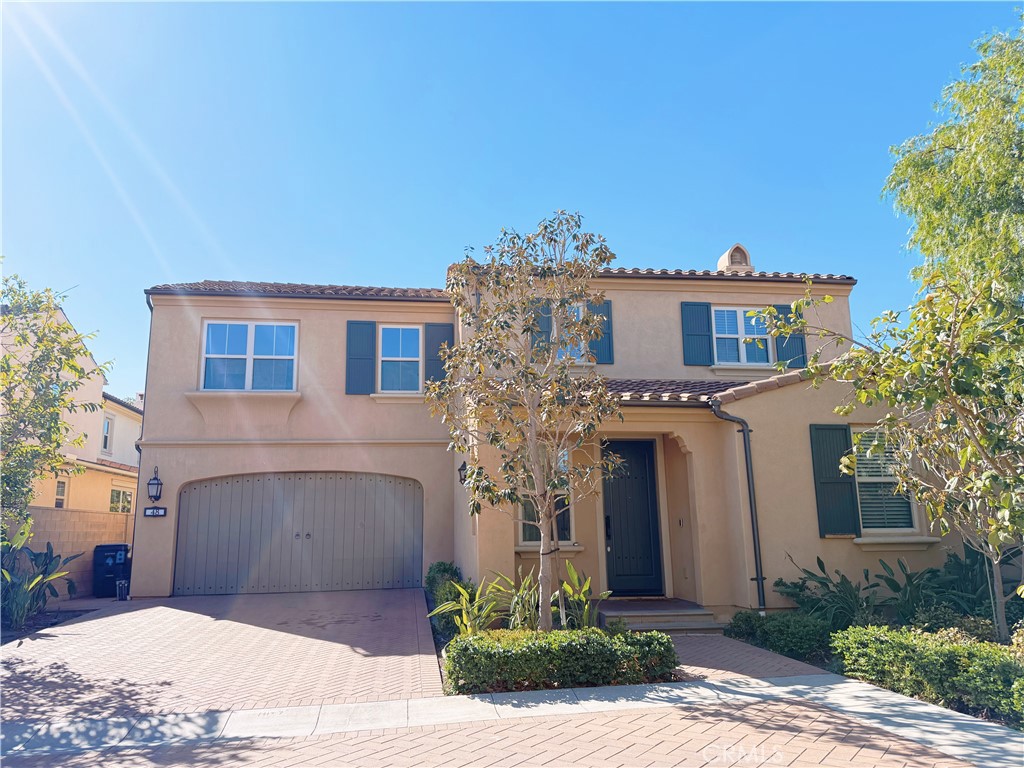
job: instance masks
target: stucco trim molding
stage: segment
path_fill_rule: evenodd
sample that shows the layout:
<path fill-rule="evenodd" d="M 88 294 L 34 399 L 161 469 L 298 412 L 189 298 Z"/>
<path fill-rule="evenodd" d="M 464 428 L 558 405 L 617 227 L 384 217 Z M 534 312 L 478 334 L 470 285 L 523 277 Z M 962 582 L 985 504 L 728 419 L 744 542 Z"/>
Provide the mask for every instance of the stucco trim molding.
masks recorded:
<path fill-rule="evenodd" d="M 225 422 L 252 421 L 256 418 L 272 426 L 284 426 L 296 404 L 303 398 L 300 392 L 210 391 L 193 391 L 184 393 L 187 400 L 197 409 L 207 426 L 221 427 Z"/>
<path fill-rule="evenodd" d="M 399 392 L 389 393 L 384 393 L 378 392 L 369 394 L 369 397 L 376 402 L 391 403 L 422 403 L 426 400 L 423 393 L 403 393 Z"/>
<path fill-rule="evenodd" d="M 940 542 L 940 538 L 936 537 L 916 535 L 907 535 L 903 536 L 871 536 L 854 538 L 853 542 L 865 551 L 923 551 Z"/>
<path fill-rule="evenodd" d="M 236 439 L 148 440 L 138 441 L 141 447 L 181 447 L 204 446 L 310 446 L 315 447 L 348 446 L 417 447 L 448 446 L 449 440 L 445 438 L 386 438 L 382 439 Z"/>

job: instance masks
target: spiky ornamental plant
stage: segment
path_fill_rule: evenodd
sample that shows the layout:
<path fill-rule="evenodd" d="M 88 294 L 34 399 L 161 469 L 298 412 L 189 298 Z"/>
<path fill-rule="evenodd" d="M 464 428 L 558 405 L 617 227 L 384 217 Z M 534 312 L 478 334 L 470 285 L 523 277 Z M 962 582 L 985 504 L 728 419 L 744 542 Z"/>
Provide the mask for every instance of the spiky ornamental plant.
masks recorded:
<path fill-rule="evenodd" d="M 447 290 L 462 326 L 462 340 L 444 352 L 446 377 L 427 386 L 427 398 L 433 413 L 441 417 L 450 432 L 452 450 L 467 454 L 467 487 L 470 514 L 477 515 L 487 507 L 507 513 L 516 523 L 536 526 L 540 537 L 539 595 L 541 631 L 553 628 L 551 604 L 556 585 L 558 540 L 556 524 L 560 498 L 571 491 L 575 500 L 594 493 L 603 473 L 615 471 L 620 459 L 605 450 L 595 457 L 592 450 L 601 424 L 611 418 L 622 418 L 618 402 L 592 364 L 588 343 L 601 337 L 604 318 L 589 309 L 605 299 L 590 283 L 615 257 L 600 235 L 583 231 L 581 215 L 558 211 L 528 235 L 505 229 L 479 262 L 471 254 L 448 270 Z"/>

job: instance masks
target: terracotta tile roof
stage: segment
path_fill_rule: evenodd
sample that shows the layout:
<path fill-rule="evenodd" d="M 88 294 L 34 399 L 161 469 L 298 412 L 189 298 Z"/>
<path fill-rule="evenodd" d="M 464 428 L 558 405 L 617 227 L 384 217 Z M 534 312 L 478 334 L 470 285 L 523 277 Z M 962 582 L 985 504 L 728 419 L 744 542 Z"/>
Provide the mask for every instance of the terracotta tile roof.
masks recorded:
<path fill-rule="evenodd" d="M 628 404 L 675 402 L 701 406 L 714 397 L 732 388 L 744 386 L 747 382 L 711 380 L 673 380 L 651 379 L 608 379 L 607 385 L 610 392 L 619 396 L 621 402 Z"/>
<path fill-rule="evenodd" d="M 809 278 L 817 283 L 830 284 L 857 284 L 853 276 L 833 274 L 816 274 L 768 272 L 755 272 L 748 274 L 738 274 L 724 271 L 702 270 L 683 270 L 624 268 L 604 268 L 599 275 L 603 277 L 632 278 L 690 279 L 800 283 Z"/>
<path fill-rule="evenodd" d="M 103 399 L 108 400 L 122 407 L 141 415 L 143 414 L 143 410 L 137 406 L 110 394 L 104 391 L 102 394 Z"/>
<path fill-rule="evenodd" d="M 717 394 L 717 398 L 723 405 L 734 401 L 808 380 L 807 372 L 802 369 L 779 374 L 768 378 L 750 382 L 737 383 Z"/>
<path fill-rule="evenodd" d="M 157 285 L 144 291 L 148 295 L 184 295 L 235 296 L 331 299 L 377 299 L 415 301 L 448 302 L 448 298 L 442 289 L 426 288 L 406 288 L 261 282 L 205 280 L 199 282 Z"/>
<path fill-rule="evenodd" d="M 101 458 L 95 460 L 96 464 L 113 468 L 138 474 L 138 467 L 117 462 Z"/>

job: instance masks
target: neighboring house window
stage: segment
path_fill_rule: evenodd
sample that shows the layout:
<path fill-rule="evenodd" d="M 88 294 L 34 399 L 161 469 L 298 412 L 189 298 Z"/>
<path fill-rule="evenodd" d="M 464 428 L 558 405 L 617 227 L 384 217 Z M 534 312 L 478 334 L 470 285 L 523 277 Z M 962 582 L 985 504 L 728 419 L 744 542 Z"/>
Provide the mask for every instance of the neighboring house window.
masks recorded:
<path fill-rule="evenodd" d="M 109 509 L 111 512 L 126 513 L 131 513 L 132 509 L 132 491 L 119 489 L 112 489 L 110 499 L 110 505 Z"/>
<path fill-rule="evenodd" d="M 856 469 L 855 474 L 862 529 L 913 529 L 914 525 L 912 505 L 907 496 L 896 494 L 897 484 L 893 471 L 894 453 L 888 444 L 881 450 L 868 451 L 876 440 L 875 430 L 863 430 L 856 451 Z"/>
<path fill-rule="evenodd" d="M 110 453 L 112 449 L 112 419 L 109 417 L 105 417 L 103 421 L 102 444 L 102 452 Z"/>
<path fill-rule="evenodd" d="M 54 507 L 57 508 L 65 508 L 67 498 L 68 482 L 64 480 L 58 480 L 56 483 L 56 489 Z"/>
<path fill-rule="evenodd" d="M 713 312 L 713 324 L 715 359 L 715 364 L 756 365 L 769 365 L 772 361 L 772 349 L 765 322 L 759 318 L 748 316 L 748 312 L 753 310 L 742 308 L 715 308 Z"/>
<path fill-rule="evenodd" d="M 296 325 L 290 324 L 235 323 L 209 322 L 206 326 L 203 371 L 203 390 L 294 390 L 296 351 Z"/>
<path fill-rule="evenodd" d="M 421 341 L 422 335 L 420 326 L 380 326 L 380 392 L 420 392 L 422 380 L 421 371 L 422 350 Z"/>

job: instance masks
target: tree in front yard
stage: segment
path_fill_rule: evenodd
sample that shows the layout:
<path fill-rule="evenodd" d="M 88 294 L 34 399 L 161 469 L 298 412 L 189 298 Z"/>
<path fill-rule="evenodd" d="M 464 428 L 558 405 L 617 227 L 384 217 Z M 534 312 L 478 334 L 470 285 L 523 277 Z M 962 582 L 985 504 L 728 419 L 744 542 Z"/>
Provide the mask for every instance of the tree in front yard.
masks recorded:
<path fill-rule="evenodd" d="M 596 311 L 605 298 L 590 285 L 599 272 L 615 258 L 602 237 L 582 230 L 582 216 L 559 211 L 529 235 L 503 230 L 497 244 L 487 247 L 482 262 L 468 256 L 449 270 L 447 290 L 463 328 L 462 340 L 444 353 L 446 377 L 429 385 L 426 393 L 433 412 L 446 423 L 454 450 L 467 454 L 467 487 L 470 514 L 479 514 L 485 506 L 504 511 L 518 524 L 533 526 L 539 531 L 540 562 L 539 575 L 540 629 L 549 631 L 553 625 L 551 604 L 556 582 L 557 518 L 569 489 L 577 499 L 594 492 L 603 472 L 614 471 L 619 458 L 603 450 L 597 458 L 592 452 L 599 427 L 607 418 L 621 418 L 618 402 L 591 363 L 590 344 L 603 334 L 604 316 Z"/>
<path fill-rule="evenodd" d="M 772 307 L 762 311 L 773 336 L 798 331 L 822 337 L 823 348 L 839 347 L 840 357 L 823 366 L 820 349 L 810 357 L 808 370 L 815 381 L 827 378 L 852 384 L 853 400 L 836 410 L 847 414 L 860 405 L 885 405 L 890 412 L 880 423 L 871 452 L 887 451 L 902 492 L 918 501 L 942 530 L 954 530 L 991 561 L 994 618 L 1000 639 L 1008 638 L 1001 561 L 1024 542 L 1024 262 L 1024 38 L 1019 34 L 996 34 L 977 44 L 981 60 L 964 68 L 962 77 L 945 89 L 939 109 L 947 119 L 926 135 L 915 137 L 894 150 L 895 164 L 886 186 L 899 211 L 913 219 L 909 245 L 922 253 L 924 262 L 912 272 L 920 287 L 918 298 L 906 312 L 886 312 L 874 321 L 868 337 L 857 340 L 797 317 L 782 318 Z M 809 291 L 793 308 L 804 312 L 819 302 Z"/>
<path fill-rule="evenodd" d="M 76 400 L 77 391 L 91 379 L 102 375 L 108 366 L 91 366 L 85 341 L 92 336 L 79 333 L 67 322 L 60 309 L 61 296 L 48 289 L 33 292 L 18 276 L 5 276 L 2 285 L 0 332 L 4 347 L 0 370 L 0 402 L 3 416 L 0 422 L 2 524 L 16 530 L 27 517 L 35 482 L 48 472 L 56 475 L 74 472 L 74 467 L 68 467 L 64 451 L 67 446 L 82 444 L 83 436 L 75 434 L 66 416 L 78 410 L 91 411 L 101 408 L 101 404 Z"/>

